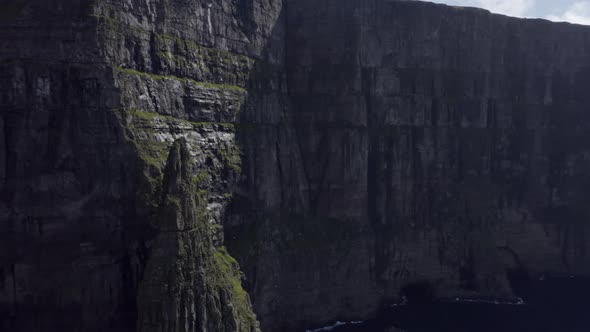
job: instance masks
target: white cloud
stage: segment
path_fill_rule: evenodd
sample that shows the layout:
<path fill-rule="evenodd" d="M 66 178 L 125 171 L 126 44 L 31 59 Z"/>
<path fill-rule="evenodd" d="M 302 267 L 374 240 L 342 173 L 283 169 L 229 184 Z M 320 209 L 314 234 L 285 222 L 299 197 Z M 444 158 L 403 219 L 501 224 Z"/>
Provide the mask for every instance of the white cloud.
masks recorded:
<path fill-rule="evenodd" d="M 569 6 L 564 12 L 558 15 L 551 15 L 546 18 L 553 21 L 564 21 L 581 24 L 590 25 L 590 1 L 578 1 Z"/>
<path fill-rule="evenodd" d="M 491 12 L 503 14 L 511 16 L 522 17 L 526 17 L 530 11 L 534 8 L 536 4 L 536 0 L 474 0 L 476 6 L 484 8 L 490 10 Z"/>
<path fill-rule="evenodd" d="M 452 5 L 475 7 L 483 8 L 495 13 L 505 14 L 506 15 L 520 17 L 528 17 L 535 8 L 537 0 L 425 0 Z"/>

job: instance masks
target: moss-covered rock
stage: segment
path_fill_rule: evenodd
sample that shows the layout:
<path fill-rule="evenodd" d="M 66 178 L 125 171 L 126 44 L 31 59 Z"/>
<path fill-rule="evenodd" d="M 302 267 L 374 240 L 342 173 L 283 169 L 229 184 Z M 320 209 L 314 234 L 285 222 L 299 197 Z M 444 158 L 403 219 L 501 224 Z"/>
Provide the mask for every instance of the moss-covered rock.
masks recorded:
<path fill-rule="evenodd" d="M 151 222 L 157 234 L 149 245 L 148 261 L 140 287 L 138 304 L 139 320 L 139 330 L 144 331 L 253 331 L 259 330 L 255 314 L 253 313 L 248 295 L 242 287 L 241 280 L 242 275 L 236 262 L 223 247 L 215 249 L 209 228 L 206 204 L 207 191 L 198 188 L 192 170 L 194 165 L 185 139 L 180 139 L 175 141 L 171 148 L 164 172 L 158 209 L 155 218 Z"/>

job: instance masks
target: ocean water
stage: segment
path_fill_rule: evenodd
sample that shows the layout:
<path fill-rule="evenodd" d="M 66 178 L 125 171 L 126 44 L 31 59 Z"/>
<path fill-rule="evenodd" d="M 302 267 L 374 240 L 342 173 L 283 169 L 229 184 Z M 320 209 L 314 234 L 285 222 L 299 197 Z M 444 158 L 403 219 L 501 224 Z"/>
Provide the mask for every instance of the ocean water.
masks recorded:
<path fill-rule="evenodd" d="M 317 331 L 352 332 L 519 332 L 590 332 L 590 278 L 567 276 L 543 277 L 529 283 L 521 283 L 517 293 L 522 296 L 522 300 L 504 301 L 493 299 L 435 299 L 427 301 L 419 301 L 385 308 L 376 320 L 362 322 L 351 322 L 341 321 Z"/>

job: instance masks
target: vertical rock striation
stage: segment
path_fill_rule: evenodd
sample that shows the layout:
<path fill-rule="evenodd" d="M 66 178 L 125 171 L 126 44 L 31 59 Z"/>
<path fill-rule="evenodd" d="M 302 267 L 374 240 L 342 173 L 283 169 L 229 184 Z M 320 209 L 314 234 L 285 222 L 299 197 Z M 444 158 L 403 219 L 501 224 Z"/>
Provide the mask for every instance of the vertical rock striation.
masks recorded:
<path fill-rule="evenodd" d="M 171 148 L 164 173 L 159 203 L 152 227 L 156 235 L 149 247 L 148 258 L 138 292 L 138 331 L 258 331 L 258 324 L 250 306 L 250 299 L 241 286 L 241 274 L 237 263 L 227 252 L 224 247 L 215 248 L 212 243 L 205 193 L 197 188 L 198 184 L 193 177 L 194 172 L 192 158 L 188 149 L 186 139 L 182 138 L 175 142 Z"/>
<path fill-rule="evenodd" d="M 247 96 L 247 86 L 254 63 L 260 59 L 279 13 L 280 3 L 261 1 L 152 1 L 9 1 L 0 2 L 0 244 L 0 329 L 15 331 L 129 331 L 137 329 L 144 331 L 253 331 L 259 329 L 242 286 L 238 265 L 223 248 L 222 220 L 234 185 L 240 174 L 240 152 L 235 142 L 235 122 Z M 183 137 L 187 148 L 172 144 Z"/>
<path fill-rule="evenodd" d="M 582 26 L 511 18 L 481 10 L 410 1 L 288 1 L 284 9 L 286 20 L 284 69 L 264 91 L 276 90 L 282 101 L 262 117 L 246 108 L 249 124 L 242 132 L 245 179 L 238 193 L 227 231 L 230 251 L 236 253 L 249 279 L 248 286 L 264 329 L 287 330 L 337 321 L 363 319 L 375 314 L 383 305 L 398 301 L 402 287 L 416 283 L 437 289 L 440 296 L 515 296 L 508 277 L 514 271 L 537 278 L 546 273 L 589 275 L 587 206 L 583 202 L 588 193 L 589 118 L 586 112 L 588 71 L 590 67 L 590 29 Z"/>
<path fill-rule="evenodd" d="M 416 1 L 358 0 L 77 1 L 7 0 L 0 3 L 0 329 L 15 331 L 252 331 L 259 328 L 244 289 L 248 290 L 264 331 L 284 331 L 340 320 L 365 319 L 398 298 L 403 287 L 423 283 L 443 296 L 515 296 L 508 277 L 513 270 L 534 277 L 549 273 L 590 275 L 588 234 L 589 134 L 590 119 L 585 113 L 590 62 L 590 29 L 586 27 L 504 17 L 481 10 L 443 6 Z M 229 254 L 235 255 L 245 273 L 243 289 L 238 264 Z"/>

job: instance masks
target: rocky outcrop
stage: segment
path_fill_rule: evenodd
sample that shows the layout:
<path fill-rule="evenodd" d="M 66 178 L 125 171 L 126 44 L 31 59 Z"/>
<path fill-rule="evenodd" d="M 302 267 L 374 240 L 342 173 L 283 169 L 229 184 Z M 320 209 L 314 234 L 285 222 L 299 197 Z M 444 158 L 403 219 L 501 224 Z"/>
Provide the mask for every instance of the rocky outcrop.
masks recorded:
<path fill-rule="evenodd" d="M 148 243 L 147 261 L 138 290 L 138 331 L 258 331 L 258 324 L 250 306 L 250 299 L 241 286 L 241 274 L 237 263 L 227 252 L 224 247 L 216 249 L 213 245 L 208 218 L 206 191 L 198 191 L 199 179 L 194 179 L 194 166 L 185 138 L 176 141 L 171 148 L 160 189 L 160 198 L 155 217 L 151 225 L 152 231 L 156 234 L 152 243 Z"/>
<path fill-rule="evenodd" d="M 410 1 L 303 0 L 133 1 L 10 1 L 0 2 L 0 328 L 13 331 L 95 331 L 165 330 L 250 331 L 258 329 L 245 289 L 249 292 L 263 331 L 281 331 L 370 318 L 384 305 L 399 301 L 400 290 L 418 284 L 441 295 L 514 297 L 508 275 L 535 277 L 549 273 L 589 274 L 587 186 L 589 157 L 586 85 L 590 68 L 590 28 L 492 15 L 486 11 Z M 239 270 L 235 257 L 245 274 L 243 289 Z"/>
<path fill-rule="evenodd" d="M 247 96 L 246 88 L 254 61 L 261 59 L 265 42 L 270 37 L 280 6 L 264 2 L 208 1 L 172 2 L 36 0 L 0 2 L 0 175 L 0 329 L 15 331 L 129 331 L 137 329 L 144 331 L 255 331 L 258 326 L 242 284 L 238 265 L 224 248 L 221 221 L 240 171 L 240 152 L 235 143 L 235 120 Z M 168 158 L 172 143 L 183 137 L 188 148 L 175 147 Z M 185 160 L 187 150 L 195 164 Z M 172 163 L 165 172 L 167 158 Z"/>

